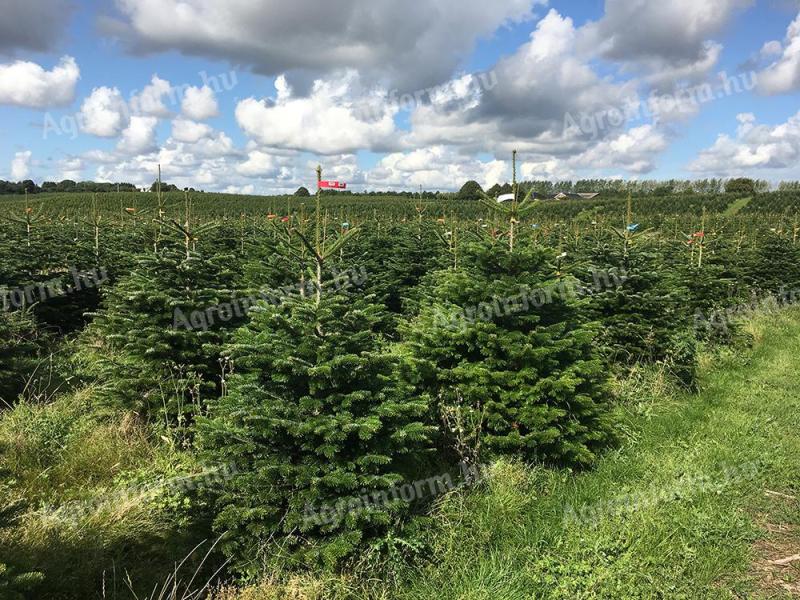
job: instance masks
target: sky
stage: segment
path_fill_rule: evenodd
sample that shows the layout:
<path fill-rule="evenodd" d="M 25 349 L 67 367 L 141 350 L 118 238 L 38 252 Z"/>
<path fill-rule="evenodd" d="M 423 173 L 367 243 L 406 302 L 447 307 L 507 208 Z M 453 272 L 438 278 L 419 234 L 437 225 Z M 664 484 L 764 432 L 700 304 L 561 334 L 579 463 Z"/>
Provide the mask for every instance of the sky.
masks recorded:
<path fill-rule="evenodd" d="M 0 179 L 50 181 L 66 179 L 123 182 L 149 187 L 161 165 L 163 181 L 202 190 L 265 194 L 293 192 L 302 184 L 313 190 L 316 164 L 322 164 L 325 178 L 345 181 L 352 190 L 456 190 L 470 178 L 486 187 L 511 180 L 511 152 L 518 149 L 518 176 L 523 179 L 575 180 L 584 178 L 683 179 L 747 176 L 776 182 L 800 179 L 800 0 L 416 0 L 61 0 L 4 0 L 0 27 Z"/>

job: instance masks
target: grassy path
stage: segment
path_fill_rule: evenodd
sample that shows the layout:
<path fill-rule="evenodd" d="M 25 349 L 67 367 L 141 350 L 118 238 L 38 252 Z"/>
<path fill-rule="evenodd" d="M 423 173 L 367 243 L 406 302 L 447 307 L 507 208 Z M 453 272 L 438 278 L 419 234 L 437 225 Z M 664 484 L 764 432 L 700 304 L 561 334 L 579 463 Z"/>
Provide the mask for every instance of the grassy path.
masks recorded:
<path fill-rule="evenodd" d="M 800 598 L 800 560 L 779 566 L 770 562 L 800 553 L 800 444 L 800 311 L 759 318 L 753 325 L 755 348 L 743 356 L 727 355 L 708 365 L 699 396 L 644 397 L 626 402 L 623 446 L 603 458 L 595 470 L 582 474 L 525 468 L 514 464 L 497 464 L 480 492 L 453 495 L 444 503 L 431 536 L 436 550 L 423 568 L 408 575 L 407 582 L 389 596 L 408 599 L 639 598 Z"/>
<path fill-rule="evenodd" d="M 730 204 L 727 209 L 723 212 L 723 216 L 729 217 L 736 215 L 748 205 L 752 198 L 748 197 L 744 197 L 737 200 Z"/>

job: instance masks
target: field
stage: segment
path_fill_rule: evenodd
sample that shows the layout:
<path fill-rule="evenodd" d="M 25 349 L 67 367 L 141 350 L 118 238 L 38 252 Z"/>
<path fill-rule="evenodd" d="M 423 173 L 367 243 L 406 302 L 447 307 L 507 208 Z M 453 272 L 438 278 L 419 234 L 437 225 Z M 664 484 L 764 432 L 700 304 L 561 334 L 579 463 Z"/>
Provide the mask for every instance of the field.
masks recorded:
<path fill-rule="evenodd" d="M 596 198 L 592 200 L 498 202 L 363 196 L 267 197 L 175 192 L 123 193 L 0 196 L 0 481 L 0 597 L 47 598 L 529 598 L 780 598 L 798 594 L 797 550 L 798 358 L 800 267 L 800 192 Z"/>

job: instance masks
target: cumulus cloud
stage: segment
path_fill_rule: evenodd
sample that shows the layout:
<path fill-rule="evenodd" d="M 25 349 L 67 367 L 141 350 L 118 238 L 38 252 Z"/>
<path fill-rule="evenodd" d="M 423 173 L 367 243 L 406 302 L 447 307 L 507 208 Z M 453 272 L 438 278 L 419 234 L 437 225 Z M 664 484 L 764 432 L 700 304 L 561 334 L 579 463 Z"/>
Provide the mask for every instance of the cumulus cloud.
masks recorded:
<path fill-rule="evenodd" d="M 616 169 L 620 168 L 635 174 L 642 174 L 652 171 L 655 167 L 654 158 L 667 148 L 669 142 L 664 133 L 651 124 L 633 128 L 606 140 L 601 144 L 594 146 L 583 153 L 569 159 L 569 164 L 576 169 Z"/>
<path fill-rule="evenodd" d="M 219 115 L 218 105 L 213 90 L 208 86 L 199 87 L 190 86 L 186 89 L 182 103 L 182 111 L 185 116 L 196 121 L 202 121 Z"/>
<path fill-rule="evenodd" d="M 666 85 L 678 80 L 697 80 L 703 78 L 716 63 L 720 53 L 720 47 L 710 39 L 723 30 L 735 14 L 753 4 L 753 0 L 716 0 L 712 2 L 698 2 L 694 0 L 671 0 L 667 2 L 644 0 L 606 0 L 604 17 L 583 27 L 581 31 L 581 46 L 585 52 L 619 62 L 635 70 L 644 72 L 657 85 Z"/>
<path fill-rule="evenodd" d="M 132 111 L 138 113 L 163 118 L 169 117 L 172 114 L 170 110 L 164 103 L 165 96 L 169 100 L 171 97 L 174 101 L 174 92 L 170 82 L 153 75 L 150 83 L 138 94 L 132 97 L 130 103 Z"/>
<path fill-rule="evenodd" d="M 304 71 L 320 75 L 335 70 L 355 68 L 365 75 L 402 89 L 413 89 L 434 84 L 449 78 L 454 69 L 480 38 L 490 36 L 502 25 L 530 18 L 532 5 L 547 3 L 543 0 L 433 0 L 411 5 L 389 0 L 340 0 L 336 2 L 267 0 L 256 2 L 231 2 L 227 0 L 117 0 L 120 17 L 116 23 L 104 22 L 110 33 L 125 39 L 136 53 L 175 50 L 188 54 L 226 59 L 235 64 L 249 65 L 260 74 L 276 75 L 290 71 Z"/>
<path fill-rule="evenodd" d="M 443 146 L 432 147 L 406 152 L 391 153 L 381 159 L 377 165 L 366 173 L 366 183 L 373 188 L 415 189 L 420 186 L 426 189 L 444 189 L 455 190 L 460 188 L 466 180 L 475 179 L 485 188 L 508 179 L 510 175 L 508 162 L 496 160 L 482 161 L 475 158 L 460 156 L 450 148 Z"/>
<path fill-rule="evenodd" d="M 17 61 L 6 64 L 0 64 L 0 103 L 33 108 L 42 108 L 67 105 L 74 99 L 76 85 L 80 75 L 80 71 L 75 59 L 69 56 L 64 56 L 52 70 L 48 71 L 36 63 L 24 61 Z"/>
<path fill-rule="evenodd" d="M 10 176 L 13 181 L 20 181 L 26 179 L 30 172 L 30 165 L 32 153 L 30 150 L 17 152 L 11 162 Z"/>
<path fill-rule="evenodd" d="M 247 177 L 259 177 L 263 178 L 276 176 L 280 170 L 277 159 L 274 155 L 269 154 L 265 152 L 256 150 L 249 153 L 247 160 L 236 167 L 236 171 L 240 174 Z"/>
<path fill-rule="evenodd" d="M 123 130 L 119 141 L 117 147 L 121 152 L 128 154 L 138 154 L 150 151 L 156 148 L 156 140 L 155 131 L 158 121 L 157 117 L 147 116 L 134 116 L 130 118 L 128 126 Z"/>
<path fill-rule="evenodd" d="M 84 132 L 100 137 L 116 137 L 127 127 L 130 117 L 128 107 L 120 92 L 117 88 L 102 87 L 94 88 L 91 94 L 83 102 L 80 113 L 80 121 Z"/>
<path fill-rule="evenodd" d="M 60 173 L 59 180 L 69 180 L 78 181 L 82 179 L 82 171 L 84 166 L 83 161 L 79 158 L 67 158 L 59 161 Z"/>
<path fill-rule="evenodd" d="M 74 3 L 69 0 L 26 0 L 15 2 L 3 2 L 3 13 L 0 22 L 0 53 L 11 53 L 20 49 L 42 52 L 52 50 L 60 39 L 75 7 Z"/>
<path fill-rule="evenodd" d="M 724 134 L 720 135 L 711 147 L 702 151 L 699 155 L 689 166 L 690 171 L 728 175 L 735 175 L 751 172 L 755 169 L 796 169 L 800 163 L 800 113 L 795 114 L 784 123 L 773 126 L 757 124 L 755 116 L 751 113 L 742 113 L 737 116 L 738 125 L 735 137 Z"/>
<path fill-rule="evenodd" d="M 762 56 L 781 55 L 758 75 L 758 87 L 760 92 L 771 95 L 789 92 L 800 88 L 800 13 L 797 18 L 790 24 L 787 31 L 785 43 L 782 45 L 776 41 L 769 42 L 762 49 Z"/>
<path fill-rule="evenodd" d="M 258 100 L 254 98 L 245 99 L 237 105 L 235 113 L 238 124 L 246 134 L 262 145 L 279 148 L 311 151 L 321 154 L 339 154 L 364 149 L 380 150 L 392 147 L 395 143 L 396 134 L 393 116 L 398 110 L 385 105 L 376 113 L 367 109 L 361 100 L 362 90 L 357 89 L 359 79 L 357 73 L 351 71 L 338 78 L 315 81 L 310 97 L 294 97 L 285 77 L 278 77 L 275 85 L 277 94 L 274 99 Z"/>
<path fill-rule="evenodd" d="M 549 152 L 566 155 L 584 150 L 598 134 L 604 137 L 622 129 L 622 121 L 606 130 L 593 133 L 569 129 L 570 118 L 580 119 L 582 115 L 595 115 L 626 104 L 636 93 L 634 84 L 616 84 L 598 76 L 587 61 L 576 54 L 576 30 L 571 19 L 551 10 L 537 25 L 528 43 L 524 44 L 511 56 L 501 59 L 493 69 L 494 85 L 478 87 L 482 92 L 468 104 L 457 104 L 453 107 L 432 103 L 420 107 L 411 115 L 412 131 L 406 142 L 417 147 L 432 144 L 455 144 L 474 151 L 488 150 L 507 152 L 513 148 L 533 152 Z"/>
<path fill-rule="evenodd" d="M 209 125 L 185 119 L 180 118 L 174 120 L 172 124 L 172 138 L 180 142 L 195 143 L 206 137 L 210 136 L 213 130 Z"/>

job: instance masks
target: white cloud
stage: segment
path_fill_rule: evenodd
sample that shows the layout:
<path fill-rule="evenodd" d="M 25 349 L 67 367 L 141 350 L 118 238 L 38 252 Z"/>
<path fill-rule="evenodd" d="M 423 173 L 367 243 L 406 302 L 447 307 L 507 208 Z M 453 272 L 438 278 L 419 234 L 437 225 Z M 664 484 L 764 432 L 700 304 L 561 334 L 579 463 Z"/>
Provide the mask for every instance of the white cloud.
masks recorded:
<path fill-rule="evenodd" d="M 213 90 L 209 87 L 205 85 L 201 87 L 195 87 L 191 86 L 186 89 L 182 103 L 182 111 L 185 116 L 196 121 L 202 121 L 217 116 L 219 113 L 218 105 Z"/>
<path fill-rule="evenodd" d="M 195 143 L 204 138 L 208 137 L 213 133 L 213 129 L 209 125 L 185 119 L 179 118 L 173 121 L 172 126 L 172 138 L 180 142 Z"/>
<path fill-rule="evenodd" d="M 158 121 L 157 117 L 149 116 L 131 116 L 128 126 L 122 131 L 121 138 L 117 146 L 118 150 L 127 154 L 139 154 L 150 151 L 156 148 L 156 140 L 155 131 Z"/>
<path fill-rule="evenodd" d="M 59 165 L 61 170 L 59 177 L 59 181 L 67 179 L 68 180 L 78 181 L 82 179 L 83 161 L 79 158 L 69 158 L 59 161 Z"/>
<path fill-rule="evenodd" d="M 405 153 L 400 152 L 389 154 L 380 160 L 378 164 L 366 174 L 366 183 L 371 188 L 417 189 L 420 185 L 426 189 L 440 189 L 457 190 L 468 180 L 473 179 L 477 181 L 485 188 L 508 179 L 510 175 L 509 163 L 497 160 L 485 161 L 459 155 L 451 149 L 443 146 L 433 146 L 425 149 L 420 149 Z"/>
<path fill-rule="evenodd" d="M 39 65 L 33 62 L 19 61 L 7 64 L 0 64 L 0 103 L 33 108 L 42 108 L 67 105 L 74 99 L 76 85 L 80 75 L 80 71 L 74 58 L 65 55 L 52 70 L 47 71 Z"/>
<path fill-rule="evenodd" d="M 103 87 L 94 88 L 90 96 L 85 99 L 81 107 L 80 118 L 83 131 L 99 137 L 116 137 L 127 127 L 129 120 L 129 111 L 120 91 L 116 88 Z"/>
<path fill-rule="evenodd" d="M 154 52 L 175 49 L 184 53 L 219 58 L 251 67 L 258 73 L 272 75 L 296 71 L 310 73 L 317 78 L 332 71 L 353 68 L 372 81 L 380 80 L 394 87 L 407 90 L 435 84 L 448 78 L 459 63 L 473 48 L 477 40 L 490 36 L 503 24 L 530 19 L 532 5 L 545 3 L 541 0 L 431 0 L 414 4 L 369 0 L 339 0 L 333 3 L 314 0 L 262 0 L 258 2 L 219 0 L 116 0 L 122 19 L 106 26 L 115 34 L 126 40 L 135 51 Z"/>
<path fill-rule="evenodd" d="M 689 166 L 690 171 L 713 173 L 723 175 L 737 175 L 751 173 L 756 169 L 796 169 L 800 164 L 800 113 L 793 115 L 784 123 L 773 126 L 757 124 L 755 116 L 751 113 L 742 113 L 737 116 L 738 126 L 735 138 L 722 133 L 710 148 L 703 150 Z"/>
<path fill-rule="evenodd" d="M 359 100 L 358 75 L 351 71 L 336 79 L 315 80 L 310 97 L 294 97 L 284 77 L 279 77 L 276 82 L 277 98 L 272 100 L 245 99 L 238 104 L 235 113 L 238 124 L 246 134 L 264 146 L 288 149 L 305 150 L 323 154 L 334 154 L 352 152 L 361 149 L 381 150 L 395 145 L 396 132 L 393 117 L 397 110 L 384 105 L 376 114 L 371 111 Z"/>
<path fill-rule="evenodd" d="M 255 186 L 252 184 L 245 185 L 239 185 L 241 186 L 233 185 L 228 186 L 224 189 L 224 193 L 235 194 L 251 195 L 255 193 Z"/>
<path fill-rule="evenodd" d="M 279 171 L 279 166 L 275 156 L 264 152 L 256 150 L 249 153 L 246 161 L 236 167 L 236 171 L 240 174 L 247 177 L 258 177 L 265 178 L 275 176 Z"/>
<path fill-rule="evenodd" d="M 140 93 L 132 98 L 130 103 L 132 111 L 140 114 L 154 116 L 161 118 L 165 118 L 170 116 L 171 112 L 164 103 L 164 96 L 173 99 L 175 94 L 169 81 L 164 80 L 153 74 L 151 81 Z"/>
<path fill-rule="evenodd" d="M 11 168 L 10 173 L 12 181 L 20 181 L 26 179 L 30 172 L 30 165 L 32 153 L 31 151 L 22 151 L 14 153 L 15 155 L 11 162 Z"/>
<path fill-rule="evenodd" d="M 455 144 L 474 151 L 510 152 L 514 148 L 524 151 L 569 155 L 584 150 L 597 134 L 604 137 L 622 129 L 622 122 L 591 135 L 586 132 L 568 130 L 568 115 L 578 120 L 584 115 L 596 115 L 617 107 L 623 107 L 631 97 L 636 97 L 635 84 L 615 84 L 597 75 L 588 62 L 576 54 L 576 31 L 572 20 L 552 9 L 537 25 L 528 42 L 519 47 L 513 55 L 500 60 L 493 70 L 497 84 L 486 87 L 475 101 L 451 107 L 430 104 L 419 107 L 411 116 L 412 132 L 406 141 L 417 148 L 430 144 Z"/>
<path fill-rule="evenodd" d="M 797 18 L 789 25 L 786 36 L 786 40 L 783 46 L 778 42 L 770 42 L 762 48 L 762 56 L 780 54 L 779 58 L 758 74 L 758 88 L 761 93 L 772 95 L 789 92 L 800 88 L 800 13 Z"/>
<path fill-rule="evenodd" d="M 610 138 L 579 155 L 569 158 L 568 163 L 575 169 L 623 169 L 631 173 L 640 174 L 652 171 L 655 167 L 654 158 L 666 149 L 668 145 L 668 141 L 664 133 L 651 124 L 647 124 L 634 128 Z"/>

